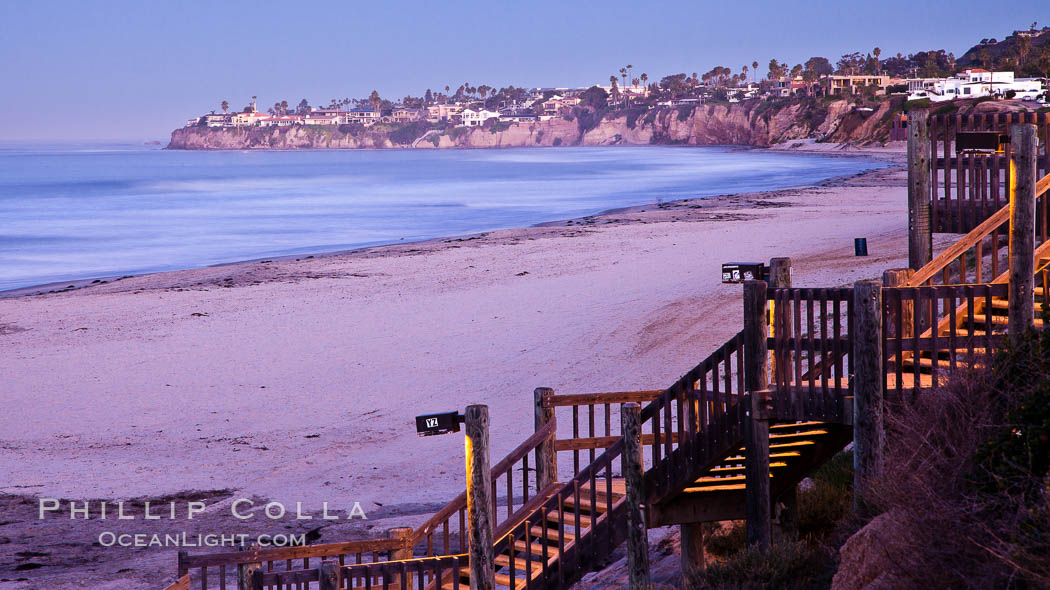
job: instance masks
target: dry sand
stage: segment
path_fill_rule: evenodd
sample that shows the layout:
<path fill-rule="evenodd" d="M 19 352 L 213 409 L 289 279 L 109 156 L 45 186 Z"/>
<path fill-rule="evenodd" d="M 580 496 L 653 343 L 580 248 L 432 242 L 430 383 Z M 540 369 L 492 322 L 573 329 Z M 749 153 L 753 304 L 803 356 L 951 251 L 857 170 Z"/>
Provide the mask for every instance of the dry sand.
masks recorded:
<path fill-rule="evenodd" d="M 359 500 L 371 520 L 323 529 L 322 543 L 404 522 L 414 523 L 462 489 L 462 436 L 416 438 L 413 417 L 424 412 L 460 409 L 473 402 L 490 405 L 494 461 L 532 432 L 532 388 L 549 385 L 561 393 L 664 388 L 740 328 L 740 286 L 720 284 L 720 263 L 790 256 L 795 286 L 832 286 L 875 277 L 906 260 L 906 176 L 898 166 L 810 188 L 654 205 L 540 227 L 307 258 L 257 262 L 136 277 L 67 292 L 0 299 L 0 473 L 0 493 L 8 494 L 0 523 L 0 563 L 41 563 L 44 567 L 19 572 L 0 564 L 0 579 L 29 578 L 15 587 L 72 587 L 76 580 L 125 580 L 112 587 L 158 587 L 156 581 L 173 573 L 175 549 L 79 549 L 81 562 L 67 559 L 61 546 L 91 543 L 99 528 L 36 518 L 32 496 L 84 499 L 152 498 L 214 489 L 210 502 L 245 495 L 316 507 L 323 501 L 346 507 Z M 869 258 L 854 258 L 854 237 L 868 237 Z M 138 521 L 127 526 L 148 532 L 150 523 Z"/>

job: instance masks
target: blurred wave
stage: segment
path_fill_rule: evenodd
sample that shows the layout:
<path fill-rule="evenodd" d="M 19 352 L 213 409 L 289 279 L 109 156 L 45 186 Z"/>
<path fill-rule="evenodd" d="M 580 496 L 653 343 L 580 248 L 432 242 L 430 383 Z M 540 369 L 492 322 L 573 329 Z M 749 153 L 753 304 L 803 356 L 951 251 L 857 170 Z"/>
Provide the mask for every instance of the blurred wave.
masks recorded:
<path fill-rule="evenodd" d="M 0 145 L 0 290 L 59 281 L 187 268 L 262 257 L 351 248 L 516 227 L 579 216 L 635 204 L 809 185 L 833 177 L 885 166 L 876 160 L 723 148 L 644 147 L 421 151 L 186 152 L 160 150 L 127 144 Z"/>

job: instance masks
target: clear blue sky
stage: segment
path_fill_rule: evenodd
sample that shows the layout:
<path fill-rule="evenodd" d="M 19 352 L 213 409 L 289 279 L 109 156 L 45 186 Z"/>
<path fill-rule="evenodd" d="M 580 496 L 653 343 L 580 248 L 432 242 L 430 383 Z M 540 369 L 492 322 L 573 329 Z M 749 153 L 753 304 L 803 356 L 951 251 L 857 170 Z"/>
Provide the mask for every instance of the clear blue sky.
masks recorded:
<path fill-rule="evenodd" d="M 0 110 L 3 114 L 0 139 L 161 139 L 191 116 L 217 108 L 223 98 L 239 109 L 255 94 L 263 106 L 284 98 L 293 104 L 303 97 L 315 104 L 342 97 L 365 97 L 373 88 L 389 99 L 469 82 L 473 85 L 574 86 L 602 82 L 628 62 L 654 79 L 673 72 L 703 72 L 718 64 L 734 69 L 757 60 L 763 72 L 770 58 L 797 64 L 816 54 L 834 59 L 844 53 L 881 47 L 885 55 L 941 48 L 960 54 L 983 37 L 1002 37 L 1035 21 L 1050 25 L 1048 0 L 1020 0 L 1006 4 L 974 0 L 939 1 L 917 0 L 809 0 L 693 1 L 508 2 L 464 0 L 330 3 L 245 1 L 143 0 L 5 0 L 0 3 Z"/>

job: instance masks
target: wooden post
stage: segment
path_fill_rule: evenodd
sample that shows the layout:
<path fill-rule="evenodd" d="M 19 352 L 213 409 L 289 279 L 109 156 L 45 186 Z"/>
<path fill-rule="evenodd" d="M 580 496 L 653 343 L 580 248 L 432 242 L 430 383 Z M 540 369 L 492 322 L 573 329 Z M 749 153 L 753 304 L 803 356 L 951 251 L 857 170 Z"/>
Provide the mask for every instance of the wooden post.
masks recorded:
<path fill-rule="evenodd" d="M 492 492 L 489 445 L 489 422 L 488 405 L 471 405 L 466 408 L 465 417 L 465 426 L 467 477 L 467 498 L 468 544 L 471 590 L 495 590 L 495 577 L 493 547 L 493 527 L 491 510 Z"/>
<path fill-rule="evenodd" d="M 764 551 L 768 550 L 771 542 L 771 510 L 769 468 L 769 424 L 766 412 L 769 361 L 767 341 L 768 327 L 767 323 L 768 315 L 767 286 L 764 281 L 746 281 L 743 288 L 744 316 L 744 382 L 746 394 L 740 398 L 749 416 L 746 425 L 745 513 L 747 520 L 747 543 Z"/>
<path fill-rule="evenodd" d="M 914 301 L 902 301 L 900 319 L 902 334 L 896 334 L 897 316 L 897 309 L 888 309 L 887 337 L 893 338 L 906 337 L 911 337 L 914 318 Z M 898 287 L 905 284 L 916 272 L 911 269 L 890 269 L 883 272 L 882 287 Z"/>
<path fill-rule="evenodd" d="M 256 571 L 262 571 L 262 564 L 258 562 L 250 563 L 238 564 L 238 590 L 250 590 L 253 588 L 252 584 L 253 576 Z"/>
<path fill-rule="evenodd" d="M 538 445 L 535 451 L 536 475 L 536 487 L 537 493 L 558 480 L 557 455 L 555 447 L 556 429 L 549 438 Z M 546 402 L 555 394 L 552 388 L 541 387 L 534 390 L 535 412 L 535 430 L 539 430 L 551 422 L 556 422 L 555 409 Z"/>
<path fill-rule="evenodd" d="M 338 561 L 332 560 L 323 560 L 319 568 L 319 590 L 337 590 L 341 588 L 340 569 Z"/>
<path fill-rule="evenodd" d="M 770 275 L 769 286 L 773 288 L 791 288 L 791 283 L 790 271 L 791 267 L 791 259 L 787 257 L 779 257 L 770 259 Z"/>
<path fill-rule="evenodd" d="M 924 110 L 908 112 L 908 140 L 907 147 L 908 171 L 909 266 L 917 271 L 932 259 L 932 233 L 930 213 L 932 194 L 931 190 L 930 153 L 928 126 L 928 112 Z"/>
<path fill-rule="evenodd" d="M 878 465 L 882 452 L 884 435 L 883 426 L 883 380 L 881 287 L 875 281 L 859 281 L 854 285 L 853 300 L 855 317 L 852 353 L 854 369 L 853 391 L 854 395 L 854 456 L 855 486 L 854 501 L 856 509 L 863 512 L 864 502 L 868 482 Z"/>
<path fill-rule="evenodd" d="M 414 549 L 410 544 L 414 529 L 410 527 L 394 527 L 387 530 L 388 538 L 400 541 L 402 545 L 400 549 L 395 549 L 390 552 L 389 560 L 399 560 L 412 559 L 414 555 Z"/>
<path fill-rule="evenodd" d="M 180 578 L 188 573 L 188 567 L 186 566 L 186 562 L 188 559 L 188 552 L 183 550 L 179 550 L 177 554 L 177 577 Z"/>
<path fill-rule="evenodd" d="M 797 485 L 791 487 L 780 495 L 777 500 L 781 506 L 778 516 L 779 525 L 782 533 L 791 538 L 796 538 L 798 533 L 797 520 Z M 769 287 L 774 289 L 783 288 L 791 288 L 791 259 L 784 257 L 770 259 L 770 274 Z M 775 337 L 777 329 L 783 330 L 787 337 L 791 336 L 793 319 L 788 310 L 776 311 L 775 303 L 770 302 L 770 335 Z M 771 355 L 770 374 L 777 375 L 778 369 L 776 354 Z"/>
<path fill-rule="evenodd" d="M 706 568 L 705 561 L 703 535 L 701 523 L 685 523 L 680 525 L 681 541 L 681 562 L 682 588 L 701 588 Z"/>
<path fill-rule="evenodd" d="M 790 274 L 791 258 L 771 258 L 770 263 L 769 287 L 773 289 L 785 289 L 791 287 L 791 278 Z M 788 338 L 792 333 L 792 318 L 788 310 L 784 310 L 778 313 L 774 303 L 770 303 L 768 320 L 769 324 L 769 335 L 774 338 L 778 329 L 782 330 Z M 776 355 L 771 353 L 770 375 L 778 375 L 778 369 Z M 790 368 L 790 362 L 787 367 Z"/>
<path fill-rule="evenodd" d="M 764 390 L 769 386 L 767 337 L 768 333 L 768 314 L 767 285 L 765 281 L 745 281 L 743 287 L 744 319 L 744 385 L 746 391 Z"/>
<path fill-rule="evenodd" d="M 625 479 L 627 498 L 628 524 L 627 537 L 627 552 L 629 576 L 629 586 L 631 590 L 648 590 L 650 586 L 647 527 L 645 519 L 645 506 L 643 452 L 641 437 L 641 409 L 639 403 L 623 403 L 621 407 L 621 422 L 624 447 L 621 457 L 622 465 L 621 469 Z"/>
<path fill-rule="evenodd" d="M 1008 334 L 1011 339 L 1016 339 L 1034 324 L 1034 258 L 1036 186 L 1037 180 L 1037 131 L 1034 125 L 1014 125 L 1011 131 L 1011 147 L 1013 155 L 1011 162 L 1011 183 L 1009 252 L 1010 266 L 1009 279 Z"/>

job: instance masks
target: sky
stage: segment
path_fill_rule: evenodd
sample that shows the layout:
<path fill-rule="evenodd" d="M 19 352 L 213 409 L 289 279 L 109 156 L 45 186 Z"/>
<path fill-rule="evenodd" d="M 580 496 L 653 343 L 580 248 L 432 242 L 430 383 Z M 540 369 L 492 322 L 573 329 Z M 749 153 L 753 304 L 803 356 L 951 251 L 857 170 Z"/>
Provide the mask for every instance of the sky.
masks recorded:
<path fill-rule="evenodd" d="M 628 0 L 499 2 L 470 0 L 313 3 L 304 2 L 161 0 L 1 0 L 0 19 L 0 140 L 162 140 L 189 118 L 218 108 L 223 99 L 240 109 L 256 94 L 261 107 L 282 100 L 327 104 L 331 98 L 365 98 L 374 88 L 385 98 L 397 99 L 468 82 L 474 86 L 579 86 L 608 82 L 608 77 L 630 62 L 636 77 L 645 71 L 652 81 L 670 73 L 703 73 L 719 64 L 738 72 L 741 66 L 758 60 L 763 74 L 771 57 L 794 65 L 818 54 L 835 60 L 844 53 L 882 48 L 884 55 L 942 48 L 960 55 L 983 37 L 1001 38 L 1034 22 L 1050 25 L 1050 1 L 1018 0 L 1005 5 L 983 0 L 853 0 L 647 1 Z"/>

